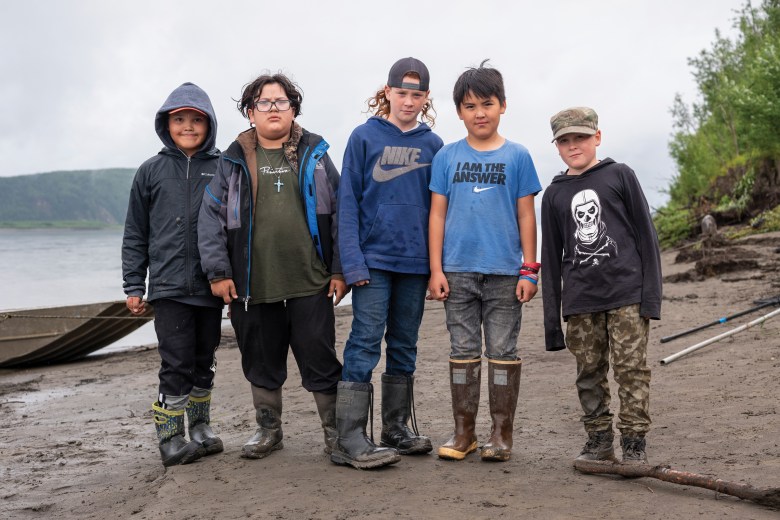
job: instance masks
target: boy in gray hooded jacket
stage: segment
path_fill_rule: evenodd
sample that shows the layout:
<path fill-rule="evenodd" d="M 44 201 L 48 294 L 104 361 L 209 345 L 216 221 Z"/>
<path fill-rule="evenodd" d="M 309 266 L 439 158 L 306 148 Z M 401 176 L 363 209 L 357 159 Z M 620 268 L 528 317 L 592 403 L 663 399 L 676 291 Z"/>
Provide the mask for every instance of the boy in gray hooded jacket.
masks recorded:
<path fill-rule="evenodd" d="M 136 315 L 144 313 L 147 270 L 149 278 L 147 301 L 154 306 L 158 349 L 161 357 L 158 400 L 152 405 L 162 461 L 165 466 L 189 463 L 205 455 L 223 451 L 223 444 L 210 427 L 210 402 L 216 364 L 215 352 L 220 342 L 222 311 L 222 301 L 212 295 L 208 281 L 201 268 L 197 236 L 197 220 L 204 190 L 215 173 L 220 153 L 215 147 L 217 121 L 209 98 L 203 90 L 191 83 L 184 83 L 173 91 L 156 114 L 155 129 L 165 146 L 159 153 L 142 164 L 135 175 L 130 195 L 122 248 L 123 277 L 128 309 Z M 189 425 L 190 441 L 185 440 L 185 409 Z"/>

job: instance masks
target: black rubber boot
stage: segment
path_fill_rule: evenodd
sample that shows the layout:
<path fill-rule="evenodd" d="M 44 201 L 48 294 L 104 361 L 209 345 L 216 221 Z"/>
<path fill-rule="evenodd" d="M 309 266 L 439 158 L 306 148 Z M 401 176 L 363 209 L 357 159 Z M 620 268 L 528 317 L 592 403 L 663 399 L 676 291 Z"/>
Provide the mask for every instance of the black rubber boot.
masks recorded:
<path fill-rule="evenodd" d="M 331 454 L 337 442 L 338 432 L 336 428 L 336 403 L 337 393 L 329 394 L 313 392 L 313 394 L 318 411 L 320 417 L 324 435 L 324 450 L 326 454 Z"/>
<path fill-rule="evenodd" d="M 331 455 L 331 461 L 336 464 L 343 465 L 349 465 L 359 469 L 368 469 L 381 467 L 398 462 L 400 458 L 399 452 L 392 448 L 381 448 L 376 446 L 371 438 L 366 435 L 366 429 L 372 401 L 373 389 L 371 383 L 342 382 L 338 382 L 338 388 L 336 408 L 336 416 L 338 435 L 336 446 Z"/>
<path fill-rule="evenodd" d="M 478 444 L 475 429 L 475 423 L 479 405 L 481 372 L 481 359 L 467 360 L 460 360 L 450 359 L 449 363 L 453 414 L 455 426 L 453 435 L 447 442 L 438 448 L 438 456 L 443 459 L 452 460 L 462 460 L 469 454 L 477 450 Z"/>
<path fill-rule="evenodd" d="M 614 435 L 611 429 L 606 431 L 588 432 L 588 440 L 584 446 L 581 453 L 575 460 L 604 461 L 616 461 L 613 445 L 614 439 Z"/>
<path fill-rule="evenodd" d="M 490 413 L 492 420 L 491 436 L 481 449 L 480 455 L 482 460 L 502 462 L 510 460 L 513 443 L 513 427 L 519 391 L 519 387 L 522 364 L 521 360 L 511 361 L 488 360 L 488 384 Z"/>
<path fill-rule="evenodd" d="M 432 449 L 431 440 L 427 437 L 419 435 L 416 426 L 416 422 L 413 412 L 414 403 L 413 398 L 413 389 L 414 377 L 410 375 L 394 375 L 382 374 L 382 418 L 383 424 L 380 443 L 382 446 L 396 448 L 401 455 L 422 454 L 429 453 Z M 412 417 L 412 430 L 407 425 L 410 417 Z"/>
<path fill-rule="evenodd" d="M 253 401 L 256 412 L 256 420 L 258 427 L 254 434 L 242 448 L 241 458 L 262 459 L 275 451 L 283 448 L 283 434 L 281 426 L 282 400 L 282 389 L 270 390 L 252 385 L 252 391 Z"/>
<path fill-rule="evenodd" d="M 200 442 L 194 441 L 189 442 L 185 439 L 184 410 L 173 411 L 162 408 L 159 402 L 154 402 L 152 408 L 154 413 L 153 417 L 159 442 L 159 449 L 163 465 L 167 467 L 180 464 L 188 464 L 200 458 L 205 454 L 205 450 Z"/>
<path fill-rule="evenodd" d="M 203 397 L 192 397 L 191 395 L 186 409 L 188 420 L 189 433 L 191 440 L 200 442 L 203 446 L 205 451 L 205 455 L 210 455 L 224 451 L 223 441 L 217 436 L 216 436 L 210 426 L 210 412 L 211 394 Z"/>

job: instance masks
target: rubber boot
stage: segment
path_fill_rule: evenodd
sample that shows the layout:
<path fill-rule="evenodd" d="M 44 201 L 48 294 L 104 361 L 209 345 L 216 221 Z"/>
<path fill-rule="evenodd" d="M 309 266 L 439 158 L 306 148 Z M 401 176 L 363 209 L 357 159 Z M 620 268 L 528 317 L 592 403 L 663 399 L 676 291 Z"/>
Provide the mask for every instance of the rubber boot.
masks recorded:
<path fill-rule="evenodd" d="M 224 451 L 223 442 L 219 437 L 215 435 L 210 426 L 210 413 L 211 393 L 203 397 L 198 397 L 190 396 L 186 410 L 187 414 L 190 439 L 201 443 L 205 450 L 205 455 L 210 455 Z"/>
<path fill-rule="evenodd" d="M 331 461 L 336 464 L 343 465 L 349 465 L 359 469 L 368 469 L 381 467 L 398 462 L 400 458 L 399 452 L 392 448 L 381 448 L 376 446 L 371 438 L 366 435 L 366 429 L 372 401 L 373 388 L 371 383 L 342 382 L 338 382 L 338 390 L 336 408 L 336 416 L 338 435 L 336 446 L 331 455 Z"/>
<path fill-rule="evenodd" d="M 184 410 L 165 410 L 158 401 L 152 404 L 153 417 L 159 442 L 159 449 L 163 465 L 167 467 L 180 464 L 188 464 L 202 457 L 205 451 L 200 442 L 196 441 L 186 441 L 185 437 Z"/>
<path fill-rule="evenodd" d="M 480 455 L 482 460 L 503 462 L 510 460 L 513 443 L 513 426 L 518 398 L 522 361 L 508 361 L 488 360 L 488 384 L 490 412 L 492 420 L 491 434 L 488 442 L 483 445 Z"/>
<path fill-rule="evenodd" d="M 416 426 L 416 421 L 413 414 L 414 403 L 413 398 L 413 391 L 414 377 L 410 375 L 394 375 L 382 374 L 382 418 L 383 424 L 380 445 L 395 448 L 401 455 L 422 454 L 428 453 L 433 449 L 429 437 L 420 436 Z M 410 417 L 412 417 L 412 430 L 407 425 Z"/>
<path fill-rule="evenodd" d="M 322 425 L 324 436 L 324 450 L 326 454 L 331 454 L 337 442 L 338 432 L 336 428 L 336 403 L 337 393 L 329 394 L 313 392 L 313 394 Z"/>
<path fill-rule="evenodd" d="M 252 385 L 252 393 L 253 401 L 256 412 L 256 420 L 258 427 L 254 434 L 242 448 L 241 458 L 262 459 L 275 451 L 283 448 L 283 434 L 281 426 L 282 400 L 282 388 L 270 390 Z"/>
<path fill-rule="evenodd" d="M 450 359 L 449 364 L 453 413 L 455 425 L 454 435 L 443 445 L 438 450 L 438 456 L 443 459 L 452 460 L 462 460 L 470 453 L 476 451 L 478 445 L 475 430 L 475 422 L 479 404 L 481 376 L 481 359 L 465 360 Z"/>

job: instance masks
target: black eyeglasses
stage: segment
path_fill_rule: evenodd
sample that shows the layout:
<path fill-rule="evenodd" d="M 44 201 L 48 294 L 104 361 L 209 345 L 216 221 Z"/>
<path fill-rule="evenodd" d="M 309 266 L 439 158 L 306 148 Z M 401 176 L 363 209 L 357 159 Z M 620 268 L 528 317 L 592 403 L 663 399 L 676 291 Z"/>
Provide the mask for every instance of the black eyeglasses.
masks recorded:
<path fill-rule="evenodd" d="M 288 99 L 278 99 L 274 101 L 262 100 L 256 101 L 254 107 L 260 112 L 269 112 L 273 106 L 280 112 L 289 110 L 291 107 L 291 101 Z"/>

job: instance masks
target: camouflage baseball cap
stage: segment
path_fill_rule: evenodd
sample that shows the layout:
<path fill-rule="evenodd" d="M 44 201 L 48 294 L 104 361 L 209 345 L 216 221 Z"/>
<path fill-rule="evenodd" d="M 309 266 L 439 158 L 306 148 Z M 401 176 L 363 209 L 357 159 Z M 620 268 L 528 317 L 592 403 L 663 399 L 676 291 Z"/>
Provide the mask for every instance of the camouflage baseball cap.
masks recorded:
<path fill-rule="evenodd" d="M 590 135 L 595 135 L 598 130 L 598 117 L 596 113 L 593 109 L 586 107 L 573 107 L 561 111 L 556 114 L 550 119 L 550 123 L 553 134 L 553 142 L 559 137 L 565 134 L 572 133 L 578 133 Z"/>

